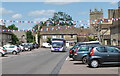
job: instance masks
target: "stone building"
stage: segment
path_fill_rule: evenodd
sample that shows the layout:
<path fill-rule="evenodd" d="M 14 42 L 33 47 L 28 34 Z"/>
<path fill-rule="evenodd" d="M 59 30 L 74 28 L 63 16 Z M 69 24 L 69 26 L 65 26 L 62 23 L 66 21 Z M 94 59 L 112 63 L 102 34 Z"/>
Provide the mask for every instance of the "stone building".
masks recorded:
<path fill-rule="evenodd" d="M 47 38 L 63 38 L 67 41 L 66 42 L 70 44 L 71 43 L 75 43 L 79 41 L 81 41 L 80 38 L 80 37 L 84 38 L 81 40 L 87 41 L 84 39 L 86 37 L 78 35 L 81 34 L 90 33 L 90 30 L 88 29 L 72 28 L 67 29 L 63 28 L 65 29 L 59 29 L 57 30 L 55 29 L 51 31 L 41 31 L 40 34 L 41 35 L 40 44 L 42 44 L 46 42 L 47 40 Z M 53 26 L 48 26 L 50 27 L 42 27 L 45 28 L 50 28 Z"/>
<path fill-rule="evenodd" d="M 112 9 L 114 10 L 112 14 L 113 14 L 113 18 L 116 20 L 113 20 L 113 24 L 110 29 L 111 31 L 111 44 L 114 45 L 119 45 L 120 47 L 120 19 L 117 20 L 116 18 L 120 18 L 120 7 L 117 9 Z M 119 4 L 119 6 L 120 6 L 120 5 Z"/>
<path fill-rule="evenodd" d="M 27 42 L 26 39 L 26 35 L 24 31 L 13 31 L 13 32 L 17 37 L 20 43 L 26 43 Z"/>
<path fill-rule="evenodd" d="M 111 45 L 111 41 L 110 32 L 110 28 L 112 25 L 112 23 L 110 22 L 104 22 L 104 21 L 98 25 L 100 25 L 100 30 L 101 28 L 100 33 L 102 44 L 107 45 Z"/>
<path fill-rule="evenodd" d="M 92 32 L 96 33 L 95 25 L 96 26 L 95 24 L 93 24 L 94 21 L 93 20 L 103 19 L 103 10 L 102 9 L 99 11 L 96 9 L 95 8 L 93 12 L 90 8 L 90 15 L 89 13 L 90 19 L 90 24 L 91 22 L 90 28 Z"/>
<path fill-rule="evenodd" d="M 112 24 L 112 22 L 107 19 L 106 20 L 103 16 L 103 12 L 102 8 L 101 11 L 97 11 L 97 9 L 96 9 L 93 11 L 90 10 L 90 17 L 91 23 L 90 27 L 91 31 L 95 33 L 96 34 L 98 38 L 97 38 L 102 44 L 107 45 L 111 45 L 110 31 L 110 28 Z M 111 12 L 113 12 L 113 10 L 108 10 L 108 18 L 110 19 L 112 16 Z M 102 19 L 102 22 L 99 21 Z M 99 22 L 101 23 L 98 23 Z"/>
<path fill-rule="evenodd" d="M 13 33 L 11 32 L 5 31 L 8 30 L 4 25 L 0 25 L 0 46 L 2 46 L 11 42 L 12 42 L 12 38 L 11 40 L 12 36 Z"/>

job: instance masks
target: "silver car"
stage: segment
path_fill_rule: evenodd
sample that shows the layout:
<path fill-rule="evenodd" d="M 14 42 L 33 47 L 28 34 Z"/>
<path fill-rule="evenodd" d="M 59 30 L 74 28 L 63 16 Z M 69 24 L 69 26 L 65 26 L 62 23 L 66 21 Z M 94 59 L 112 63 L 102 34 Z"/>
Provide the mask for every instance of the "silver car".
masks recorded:
<path fill-rule="evenodd" d="M 19 53 L 21 50 L 20 48 L 15 45 L 5 45 L 3 46 L 7 51 L 7 53 L 11 53 L 15 55 Z"/>
<path fill-rule="evenodd" d="M 7 54 L 7 50 L 3 47 L 0 47 L 0 57 L 5 56 L 3 55 Z"/>

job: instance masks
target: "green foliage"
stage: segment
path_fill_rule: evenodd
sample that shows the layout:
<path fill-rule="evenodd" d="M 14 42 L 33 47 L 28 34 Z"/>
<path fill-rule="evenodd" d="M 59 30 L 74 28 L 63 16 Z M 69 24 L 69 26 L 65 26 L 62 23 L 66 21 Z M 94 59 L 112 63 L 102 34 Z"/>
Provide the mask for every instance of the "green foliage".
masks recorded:
<path fill-rule="evenodd" d="M 16 35 L 14 34 L 12 34 L 12 44 L 14 44 L 14 45 L 19 43 L 19 41 Z"/>
<path fill-rule="evenodd" d="M 26 39 L 28 43 L 30 43 L 34 41 L 33 38 L 34 38 L 31 31 L 27 31 L 26 34 L 27 38 Z"/>
<path fill-rule="evenodd" d="M 48 25 L 56 26 L 57 25 L 64 26 L 65 25 L 70 26 L 74 24 L 70 21 L 73 21 L 71 16 L 67 14 L 64 12 L 58 12 L 54 13 L 54 14 L 53 18 L 50 18 L 46 21 L 53 21 L 55 23 L 51 23 Z"/>
<path fill-rule="evenodd" d="M 39 28 L 39 30 L 43 27 L 41 26 L 45 26 L 45 25 L 40 23 L 40 24 L 35 25 L 33 28 L 33 29 L 38 30 Z"/>
<path fill-rule="evenodd" d="M 8 29 L 13 30 L 18 30 L 18 28 L 13 24 L 9 26 L 8 25 Z"/>
<path fill-rule="evenodd" d="M 51 43 L 49 44 L 53 43 L 51 42 L 51 38 L 48 37 L 47 39 L 47 43 Z"/>
<path fill-rule="evenodd" d="M 15 34 L 12 34 L 12 44 L 14 44 L 14 45 L 19 43 L 19 40 Z M 18 28 L 13 24 L 9 26 L 8 25 L 8 29 L 13 30 L 18 30 Z"/>
<path fill-rule="evenodd" d="M 88 36 L 89 41 L 96 41 L 98 39 L 92 38 Z"/>
<path fill-rule="evenodd" d="M 40 28 L 43 26 L 54 26 L 58 25 L 62 26 L 67 25 L 68 26 L 75 25 L 71 22 L 73 21 L 71 16 L 67 14 L 64 12 L 58 12 L 54 13 L 54 16 L 53 17 L 48 19 L 49 20 L 43 21 L 45 22 L 42 21 L 38 24 L 33 27 L 33 29 L 34 29 L 38 30 L 38 26 L 42 26 Z"/>

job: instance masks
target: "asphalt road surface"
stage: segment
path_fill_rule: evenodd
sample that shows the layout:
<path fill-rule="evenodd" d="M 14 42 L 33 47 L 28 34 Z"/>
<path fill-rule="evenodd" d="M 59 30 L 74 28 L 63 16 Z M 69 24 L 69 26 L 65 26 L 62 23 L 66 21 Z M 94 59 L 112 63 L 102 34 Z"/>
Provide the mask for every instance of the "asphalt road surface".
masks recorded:
<path fill-rule="evenodd" d="M 34 52 L 34 49 L 33 52 L 35 53 L 24 54 L 16 56 L 13 56 L 9 58 L 3 58 L 2 61 L 2 74 L 58 74 L 67 56 L 67 52 L 52 52 L 48 49 L 38 49 L 37 52 Z"/>
<path fill-rule="evenodd" d="M 63 75 L 68 76 L 66 75 L 71 76 L 118 76 L 119 73 L 120 75 L 120 70 L 118 66 L 105 66 L 97 68 L 91 68 L 86 65 L 87 64 L 82 64 L 82 62 L 80 61 L 74 61 L 70 58 L 68 56 L 68 49 L 67 52 L 51 52 L 50 49 L 43 48 L 39 48 L 39 49 L 27 52 L 23 52 L 18 55 L 14 56 L 16 55 L 7 55 L 6 57 L 2 57 L 2 74 L 5 74 L 2 76 L 19 76 L 20 73 L 20 76 L 40 76 L 42 74 L 53 74 L 51 75 L 55 74 L 55 75 L 56 76 L 56 74 L 59 74 L 58 76 L 65 76 Z M 12 74 L 18 74 L 16 75 L 10 75 Z M 21 75 L 22 74 L 24 75 Z M 25 75 L 26 74 L 28 75 Z M 36 75 L 37 74 L 39 75 Z"/>

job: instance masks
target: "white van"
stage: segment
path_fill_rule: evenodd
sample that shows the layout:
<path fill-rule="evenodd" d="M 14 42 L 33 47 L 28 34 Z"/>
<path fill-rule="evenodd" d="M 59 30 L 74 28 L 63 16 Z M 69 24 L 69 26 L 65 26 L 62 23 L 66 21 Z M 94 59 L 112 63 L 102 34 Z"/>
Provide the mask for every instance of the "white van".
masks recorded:
<path fill-rule="evenodd" d="M 43 42 L 42 47 L 46 48 L 50 48 L 52 46 L 48 43 L 44 43 Z"/>

